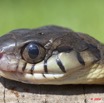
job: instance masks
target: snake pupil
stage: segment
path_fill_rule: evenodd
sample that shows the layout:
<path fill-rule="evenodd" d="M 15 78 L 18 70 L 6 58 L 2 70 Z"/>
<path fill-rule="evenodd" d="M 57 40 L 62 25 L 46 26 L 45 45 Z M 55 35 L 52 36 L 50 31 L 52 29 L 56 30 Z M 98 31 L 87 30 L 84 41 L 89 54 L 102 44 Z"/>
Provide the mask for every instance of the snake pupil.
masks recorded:
<path fill-rule="evenodd" d="M 38 46 L 34 43 L 29 43 L 31 44 L 28 44 L 27 48 L 29 57 L 32 59 L 36 58 L 38 56 L 39 52 Z"/>

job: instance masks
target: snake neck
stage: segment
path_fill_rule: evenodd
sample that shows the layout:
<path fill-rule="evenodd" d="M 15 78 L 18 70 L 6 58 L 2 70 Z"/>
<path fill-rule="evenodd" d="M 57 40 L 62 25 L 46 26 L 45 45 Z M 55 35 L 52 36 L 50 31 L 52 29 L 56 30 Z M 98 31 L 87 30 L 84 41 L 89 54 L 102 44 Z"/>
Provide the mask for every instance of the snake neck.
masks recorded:
<path fill-rule="evenodd" d="M 100 63 L 95 63 L 97 64 L 94 64 L 89 68 L 86 68 L 86 71 L 88 69 L 88 71 L 85 72 L 85 76 L 86 74 L 85 78 L 87 79 L 88 83 L 89 84 L 93 82 L 93 84 L 100 84 L 100 82 L 104 83 L 104 64 Z"/>

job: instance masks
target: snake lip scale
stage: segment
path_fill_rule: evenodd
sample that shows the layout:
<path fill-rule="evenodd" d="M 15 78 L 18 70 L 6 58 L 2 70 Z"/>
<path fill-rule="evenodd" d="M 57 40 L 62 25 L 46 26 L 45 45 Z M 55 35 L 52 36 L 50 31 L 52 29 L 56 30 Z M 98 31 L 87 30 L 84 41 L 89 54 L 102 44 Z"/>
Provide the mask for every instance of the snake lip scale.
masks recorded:
<path fill-rule="evenodd" d="M 58 26 L 44 26 L 39 28 L 33 29 L 21 29 L 13 30 L 6 34 L 0 37 L 0 76 L 4 77 L 5 78 L 17 81 L 30 84 L 50 84 L 54 85 L 73 84 L 104 84 L 104 45 L 97 40 L 87 34 L 73 31 L 73 30 L 66 28 Z"/>

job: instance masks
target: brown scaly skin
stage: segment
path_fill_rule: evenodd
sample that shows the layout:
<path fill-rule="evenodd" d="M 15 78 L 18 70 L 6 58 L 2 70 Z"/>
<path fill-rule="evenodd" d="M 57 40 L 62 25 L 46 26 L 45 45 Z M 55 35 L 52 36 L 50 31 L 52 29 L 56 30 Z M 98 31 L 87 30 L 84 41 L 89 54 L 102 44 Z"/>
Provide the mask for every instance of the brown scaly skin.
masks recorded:
<path fill-rule="evenodd" d="M 1 57 L 0 64 L 1 76 L 5 77 L 6 78 L 16 80 L 22 82 L 36 84 L 102 84 L 104 83 L 103 80 L 104 76 L 103 76 L 98 80 L 93 79 L 96 78 L 91 76 L 92 79 L 91 80 L 89 79 L 90 71 L 94 69 L 96 71 L 95 69 L 99 69 L 99 65 L 103 70 L 104 56 L 104 46 L 100 42 L 86 34 L 77 32 L 74 32 L 73 30 L 57 26 L 45 26 L 40 28 L 34 29 L 22 29 L 14 30 L 5 35 L 1 37 L 0 38 L 0 47 Z M 43 60 L 45 62 L 49 60 L 53 55 L 54 50 L 55 52 L 57 51 L 65 56 L 67 52 L 70 54 L 70 50 L 72 51 L 72 58 L 75 58 L 76 56 L 78 63 L 79 61 L 81 71 L 80 74 L 81 72 L 80 76 L 78 73 L 80 70 L 76 70 L 76 68 L 79 68 L 79 66 L 75 65 L 76 67 L 70 70 L 74 71 L 75 68 L 75 71 L 75 72 L 71 74 L 70 75 L 70 71 L 66 70 L 62 70 L 62 73 L 66 75 L 62 77 L 56 80 L 51 79 L 47 81 L 48 80 L 43 80 L 43 79 L 39 81 L 34 83 L 32 80 L 32 82 L 28 80 L 27 81 L 25 77 L 21 77 L 24 75 L 17 74 L 21 71 L 23 73 L 30 72 L 29 70 L 25 72 L 20 70 L 22 69 L 18 67 L 20 60 L 24 60 L 23 59 L 21 55 L 21 49 L 27 44 L 31 42 L 34 42 L 41 45 L 45 50 L 45 56 Z M 9 63 L 8 60 L 5 64 L 6 59 L 7 61 L 6 55 L 8 55 L 10 60 L 16 61 L 15 62 L 12 66 L 12 62 L 11 64 L 7 64 Z M 16 75 L 20 75 L 20 78 L 13 78 L 12 73 L 14 73 Z M 75 78 L 75 80 L 70 79 L 70 76 L 72 78 L 76 77 Z M 49 72 L 47 71 L 43 71 L 42 73 Z M 84 78 L 82 74 L 86 74 Z M 71 61 L 74 66 L 73 62 L 77 62 L 75 61 Z M 65 80 L 65 78 L 69 79 L 64 82 Z M 88 78 L 90 81 L 87 81 L 87 76 Z M 76 79 L 79 78 L 79 79 L 77 82 Z M 75 55 L 73 55 L 74 51 L 75 53 Z M 88 56 L 88 57 L 86 56 L 87 54 Z M 88 60 L 86 59 L 87 57 L 88 59 Z M 40 63 L 42 61 L 41 59 Z M 63 60 L 62 64 L 64 62 Z M 82 70 L 85 69 L 85 71 Z M 46 77 L 44 76 L 43 76 L 44 78 Z M 97 81 L 100 80 L 100 82 Z M 36 62 L 35 65 L 37 64 Z M 87 63 L 87 67 L 86 65 Z M 88 67 L 88 71 L 87 69 Z M 63 79 L 63 83 L 62 81 Z"/>

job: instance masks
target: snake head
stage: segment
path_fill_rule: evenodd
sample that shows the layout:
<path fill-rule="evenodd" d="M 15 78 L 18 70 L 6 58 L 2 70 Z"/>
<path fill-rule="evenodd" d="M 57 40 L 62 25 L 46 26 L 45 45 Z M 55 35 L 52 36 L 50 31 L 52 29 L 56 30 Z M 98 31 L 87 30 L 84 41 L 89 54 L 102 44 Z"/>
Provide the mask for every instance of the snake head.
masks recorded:
<path fill-rule="evenodd" d="M 70 29 L 60 27 L 56 26 L 46 26 L 41 28 L 33 29 L 22 29 L 14 30 L 5 35 L 3 35 L 0 39 L 0 75 L 6 78 L 26 83 L 35 84 L 85 84 L 97 83 L 95 81 L 94 83 L 95 76 L 96 75 L 91 72 L 97 69 L 98 68 L 101 57 L 101 52 L 99 48 L 100 44 L 101 45 L 98 41 L 91 37 L 87 35 L 80 33 L 75 32 Z"/>

